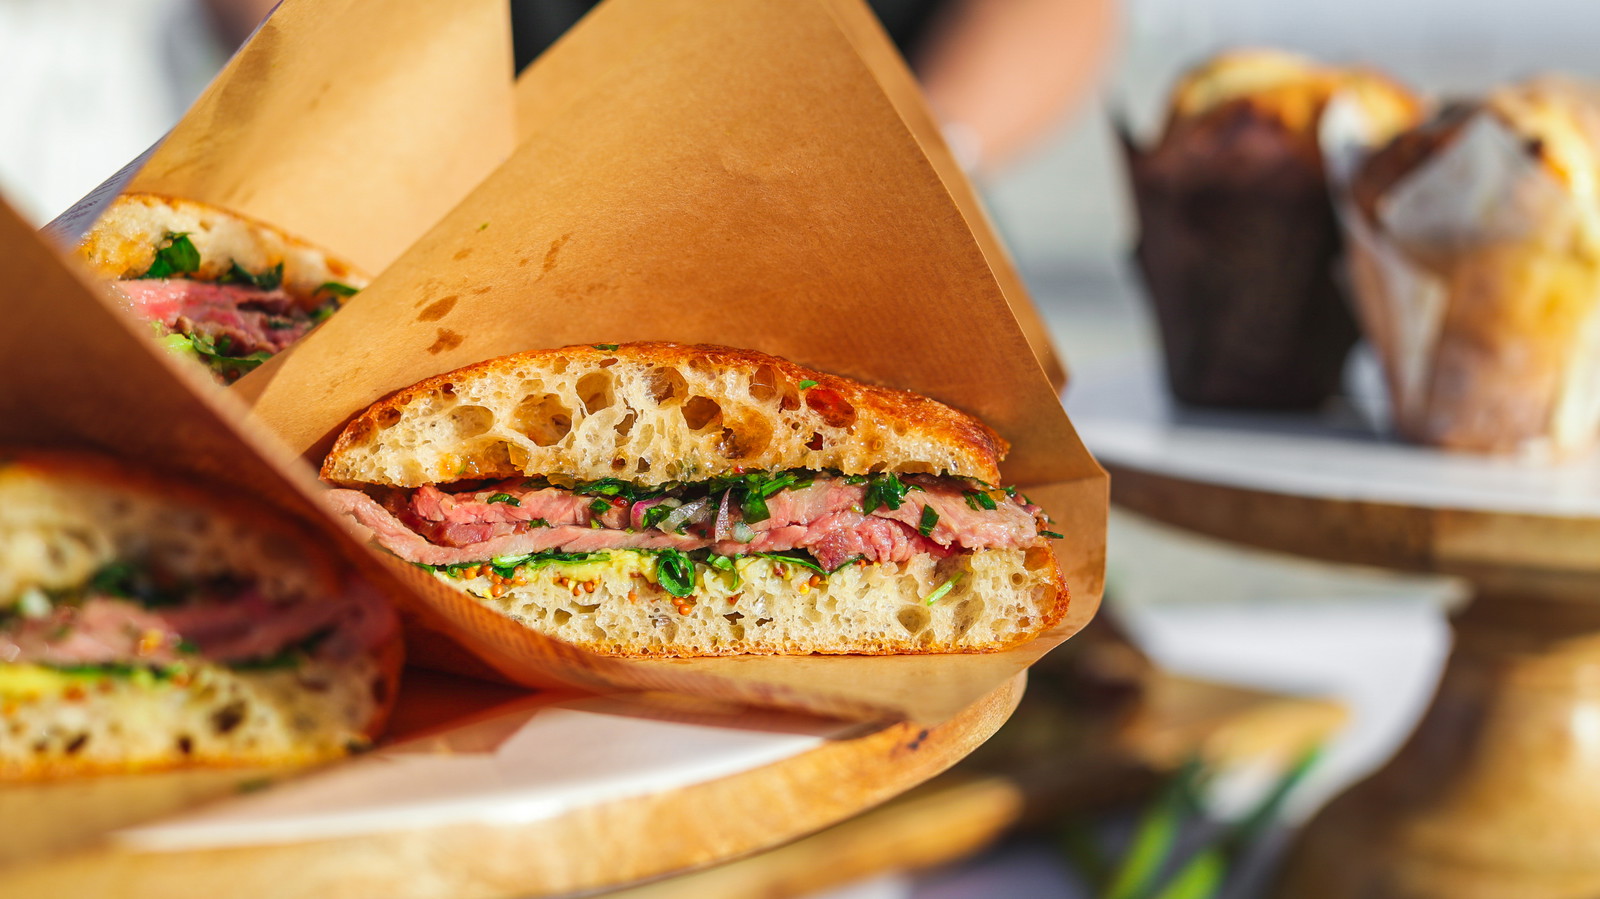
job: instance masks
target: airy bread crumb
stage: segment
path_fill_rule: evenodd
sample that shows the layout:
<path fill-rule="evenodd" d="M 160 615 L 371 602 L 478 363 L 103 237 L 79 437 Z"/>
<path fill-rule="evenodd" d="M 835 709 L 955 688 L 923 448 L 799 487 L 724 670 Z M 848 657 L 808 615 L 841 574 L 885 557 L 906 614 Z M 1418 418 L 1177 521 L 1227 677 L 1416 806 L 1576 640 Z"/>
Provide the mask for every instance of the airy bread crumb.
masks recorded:
<path fill-rule="evenodd" d="M 998 463 L 1008 446 L 978 420 L 927 398 L 810 370 L 773 356 L 725 347 L 637 343 L 617 346 L 572 346 L 500 357 L 431 378 L 382 399 L 350 423 L 323 464 L 322 478 L 343 485 L 371 484 L 410 487 L 465 479 L 547 474 L 587 481 L 614 477 L 645 485 L 704 479 L 740 471 L 830 468 L 851 475 L 883 472 L 949 474 L 999 483 Z"/>

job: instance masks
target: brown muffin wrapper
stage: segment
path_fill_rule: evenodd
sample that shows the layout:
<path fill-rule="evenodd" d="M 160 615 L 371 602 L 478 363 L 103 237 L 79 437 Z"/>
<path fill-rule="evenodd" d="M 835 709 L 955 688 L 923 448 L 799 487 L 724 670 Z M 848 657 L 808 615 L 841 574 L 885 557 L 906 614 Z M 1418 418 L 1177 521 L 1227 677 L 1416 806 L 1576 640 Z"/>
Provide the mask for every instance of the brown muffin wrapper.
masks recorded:
<path fill-rule="evenodd" d="M 1135 257 L 1158 322 L 1171 390 L 1180 400 L 1197 405 L 1290 409 L 1315 407 L 1338 390 L 1345 358 L 1357 337 L 1357 328 L 1333 270 L 1342 242 L 1320 165 L 1284 134 L 1260 125 L 1233 145 L 1139 148 L 1124 129 L 1121 140 L 1140 225 Z"/>
<path fill-rule="evenodd" d="M 1389 191 L 1386 221 L 1374 225 L 1351 206 L 1343 210 L 1359 319 L 1383 364 L 1395 431 L 1408 440 L 1450 449 L 1499 454 L 1570 456 L 1592 447 L 1600 417 L 1600 261 L 1584 255 L 1576 200 L 1528 156 L 1517 138 L 1486 115 L 1471 124 L 1458 140 Z"/>

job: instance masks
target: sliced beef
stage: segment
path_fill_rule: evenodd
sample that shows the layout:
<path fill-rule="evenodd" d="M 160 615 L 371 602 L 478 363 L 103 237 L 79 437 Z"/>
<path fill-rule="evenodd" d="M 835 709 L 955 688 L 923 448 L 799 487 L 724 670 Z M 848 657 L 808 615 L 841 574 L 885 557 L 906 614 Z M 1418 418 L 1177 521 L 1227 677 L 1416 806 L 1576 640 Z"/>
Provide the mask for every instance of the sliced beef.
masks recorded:
<path fill-rule="evenodd" d="M 956 479 L 925 477 L 907 479 L 911 487 L 899 508 L 863 509 L 868 486 L 836 477 L 819 477 L 804 486 L 784 490 L 767 499 L 768 518 L 744 524 L 738 506 L 713 501 L 700 522 L 678 533 L 642 526 L 642 510 L 660 502 L 659 498 L 632 504 L 511 480 L 450 492 L 431 486 L 391 495 L 385 504 L 351 488 L 329 493 L 331 506 L 367 528 L 375 541 L 406 561 L 435 566 L 479 563 L 497 557 L 546 551 L 589 552 L 616 549 L 711 549 L 723 555 L 803 549 L 812 553 L 824 567 L 832 568 L 858 557 L 871 562 L 902 562 L 917 554 L 946 555 L 956 551 L 1022 547 L 1039 540 L 1039 509 L 1000 494 L 991 510 L 969 501 L 970 486 Z M 938 519 L 925 536 L 920 532 L 926 508 L 932 508 Z M 749 528 L 746 542 L 732 538 L 735 522 Z"/>
<path fill-rule="evenodd" d="M 261 351 L 277 353 L 297 340 L 315 326 L 309 314 L 295 306 L 292 297 L 281 289 L 267 290 L 244 284 L 221 284 L 183 279 L 147 279 L 114 282 L 115 286 L 128 300 L 133 311 L 145 320 L 159 323 L 170 333 L 207 336 L 216 341 L 217 348 L 229 356 L 244 356 Z"/>
<path fill-rule="evenodd" d="M 273 601 L 253 589 L 227 591 L 227 595 L 200 595 L 180 605 L 146 608 L 128 599 L 91 594 L 76 605 L 58 605 L 43 617 L 15 619 L 0 630 L 0 662 L 49 664 L 59 666 L 116 663 L 168 664 L 184 657 L 189 646 L 206 660 L 227 664 L 273 657 L 317 635 L 316 653 L 328 657 L 347 658 L 387 640 L 395 621 L 370 588 L 354 586 L 341 597 L 308 597 L 290 601 Z"/>

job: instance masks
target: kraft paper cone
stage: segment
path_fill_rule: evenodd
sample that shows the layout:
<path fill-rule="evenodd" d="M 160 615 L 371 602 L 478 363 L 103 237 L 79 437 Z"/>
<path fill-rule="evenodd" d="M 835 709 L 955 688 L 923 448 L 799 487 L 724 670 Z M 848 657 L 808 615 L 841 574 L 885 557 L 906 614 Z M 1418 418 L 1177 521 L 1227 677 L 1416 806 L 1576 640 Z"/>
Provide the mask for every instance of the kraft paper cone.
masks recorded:
<path fill-rule="evenodd" d="M 523 141 L 514 156 L 328 324 L 239 383 L 234 391 L 254 402 L 254 418 L 316 461 L 350 417 L 393 389 L 472 362 L 536 347 L 649 340 L 716 343 L 753 348 L 846 376 L 918 391 L 980 416 L 1014 444 L 1003 471 L 1049 509 L 1067 536 L 1058 546 L 1074 599 L 1068 621 L 1024 648 L 988 655 L 871 657 L 755 657 L 654 661 L 604 659 L 527 631 L 409 565 L 385 558 L 427 600 L 420 613 L 514 681 L 697 692 L 840 715 L 941 720 L 987 693 L 1087 622 L 1102 591 L 1107 478 L 1079 442 L 1014 313 L 1020 304 L 984 246 L 998 246 L 983 219 L 970 217 L 857 46 L 884 45 L 881 33 L 861 27 L 867 12 L 821 0 L 756 0 L 731 6 L 706 0 L 614 0 L 600 7 L 535 65 L 540 120 L 523 122 Z"/>
<path fill-rule="evenodd" d="M 1491 112 L 1480 111 L 1464 122 L 1449 143 L 1383 194 L 1376 222 L 1355 206 L 1350 188 L 1362 155 L 1348 150 L 1343 135 L 1361 124 L 1359 110 L 1341 107 L 1323 129 L 1323 143 L 1343 158 L 1330 172 L 1347 238 L 1358 316 L 1384 367 L 1394 428 L 1406 439 L 1453 449 L 1559 458 L 1591 448 L 1600 424 L 1600 268 L 1591 259 L 1596 227 L 1578 197 L 1528 154 L 1525 141 Z"/>
<path fill-rule="evenodd" d="M 264 221 L 350 260 L 370 272 L 380 272 L 506 157 L 514 144 L 509 17 L 506 0 L 456 0 L 445 6 L 426 0 L 285 0 L 238 52 L 141 166 L 130 166 L 54 224 L 69 241 L 85 230 L 120 190 L 159 193 L 203 202 Z"/>
<path fill-rule="evenodd" d="M 979 224 L 972 230 L 1001 285 L 1034 353 L 1058 393 L 1067 385 L 1067 372 L 1042 317 L 1023 284 L 1008 250 L 998 239 L 984 205 L 945 142 L 941 128 L 924 101 L 920 86 L 869 8 L 855 0 L 839 0 L 831 5 L 840 25 L 923 150 L 965 218 Z M 519 77 L 514 91 L 519 140 L 560 115 L 559 105 L 602 75 L 613 59 L 607 47 L 580 36 L 559 52 L 545 53 Z M 624 24 L 607 23 L 609 28 L 626 28 L 643 43 L 650 32 L 692 13 L 696 4 L 666 0 L 653 8 L 632 11 Z M 581 22 L 574 30 L 581 32 L 586 26 Z"/>
<path fill-rule="evenodd" d="M 0 307 L 7 323 L 0 331 L 0 448 L 94 451 L 141 468 L 227 490 L 229 496 L 249 496 L 282 509 L 359 567 L 374 585 L 393 597 L 403 589 L 310 500 L 316 487 L 306 467 L 269 436 L 239 427 L 246 411 L 196 368 L 160 351 L 145 330 L 125 319 L 104 286 L 75 269 L 0 198 Z M 0 787 L 0 819 L 40 823 L 0 853 L 1 865 L 48 848 L 61 849 L 120 826 L 233 793 L 253 775 L 251 769 L 197 769 L 145 775 Z M 84 811 L 74 820 L 62 820 L 62 805 Z"/>

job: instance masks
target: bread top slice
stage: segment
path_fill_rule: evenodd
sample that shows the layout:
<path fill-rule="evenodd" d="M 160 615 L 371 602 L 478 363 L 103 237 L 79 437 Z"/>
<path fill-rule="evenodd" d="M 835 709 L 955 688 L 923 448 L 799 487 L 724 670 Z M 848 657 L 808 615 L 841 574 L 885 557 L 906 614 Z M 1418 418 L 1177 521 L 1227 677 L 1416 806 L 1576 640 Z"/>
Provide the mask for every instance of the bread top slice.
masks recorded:
<path fill-rule="evenodd" d="M 707 345 L 634 343 L 567 346 L 499 357 L 436 376 L 389 395 L 356 417 L 344 430 L 322 466 L 322 478 L 336 484 L 410 487 L 468 479 L 547 475 L 582 481 L 616 478 L 648 486 L 754 471 L 834 469 L 845 474 L 892 473 L 948 474 L 999 483 L 998 463 L 1008 444 L 977 419 L 923 396 L 816 371 L 755 351 Z"/>
<path fill-rule="evenodd" d="M 152 559 L 173 573 L 196 580 L 225 575 L 247 576 L 269 597 L 336 596 L 342 591 L 340 575 L 332 559 L 299 527 L 233 495 L 135 471 L 101 457 L 86 454 L 0 451 L 0 611 L 16 603 L 20 593 L 35 588 L 51 591 L 77 587 L 105 564 L 130 558 Z"/>
<path fill-rule="evenodd" d="M 158 250 L 168 244 L 171 235 L 186 235 L 200 256 L 199 270 L 182 276 L 200 281 L 219 281 L 236 265 L 256 276 L 283 265 L 282 287 L 303 308 L 310 310 L 329 298 L 322 286 L 332 281 L 360 290 L 371 278 L 355 265 L 268 224 L 205 203 L 149 193 L 130 193 L 118 197 L 80 242 L 75 254 L 98 276 L 107 280 L 138 279 L 150 270 Z"/>

